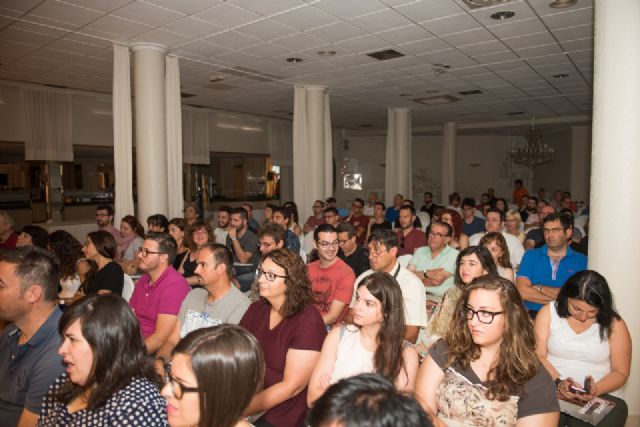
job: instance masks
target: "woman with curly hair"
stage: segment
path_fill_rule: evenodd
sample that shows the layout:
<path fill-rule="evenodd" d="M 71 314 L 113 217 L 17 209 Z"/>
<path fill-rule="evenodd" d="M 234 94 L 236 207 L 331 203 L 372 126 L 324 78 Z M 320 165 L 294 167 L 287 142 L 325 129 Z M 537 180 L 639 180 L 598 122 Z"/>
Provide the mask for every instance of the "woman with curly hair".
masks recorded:
<path fill-rule="evenodd" d="M 302 425 L 307 411 L 307 389 L 313 368 L 318 361 L 326 330 L 320 313 L 313 305 L 313 293 L 306 266 L 299 255 L 286 249 L 277 249 L 263 256 L 257 271 L 257 280 L 253 286 L 253 292 L 259 294 L 259 299 L 250 306 L 239 323 L 255 336 L 260 344 L 264 353 L 266 367 L 264 379 L 264 389 L 253 398 L 245 414 L 250 415 L 263 414 L 254 423 L 256 427 L 294 427 Z"/>
<path fill-rule="evenodd" d="M 482 425 L 556 427 L 559 416 L 559 407 L 554 382 L 536 356 L 534 331 L 518 291 L 512 283 L 496 275 L 487 275 L 478 278 L 465 288 L 456 308 L 450 328 L 444 340 L 438 341 L 431 349 L 420 369 L 416 385 L 416 396 L 425 410 L 432 415 L 436 426 Z"/>
<path fill-rule="evenodd" d="M 514 283 L 515 281 L 515 275 L 510 262 L 510 254 L 506 240 L 502 234 L 497 232 L 488 232 L 480 239 L 479 246 L 485 247 L 491 254 L 497 269 L 498 274 L 502 277 Z"/>
<path fill-rule="evenodd" d="M 324 341 L 319 362 L 312 372 L 307 400 L 310 406 L 325 392 L 330 385 L 342 379 L 363 373 L 379 373 L 395 383 L 398 390 L 409 392 L 413 390 L 419 362 L 417 353 L 408 342 L 403 339 L 405 326 L 402 293 L 399 284 L 392 276 L 384 272 L 375 272 L 362 280 L 358 286 L 353 311 L 353 325 L 334 327 Z"/>
<path fill-rule="evenodd" d="M 445 209 L 441 215 L 441 221 L 446 223 L 450 225 L 453 231 L 449 245 L 453 248 L 459 250 L 466 248 L 469 244 L 469 240 L 467 235 L 463 233 L 463 229 L 462 218 L 460 214 L 455 210 L 451 209 Z"/>
<path fill-rule="evenodd" d="M 215 241 L 215 237 L 212 226 L 207 222 L 197 220 L 191 226 L 186 226 L 185 240 L 188 250 L 188 254 L 184 255 L 182 263 L 178 270 L 188 282 L 192 288 L 201 287 L 199 283 L 199 277 L 195 274 L 197 253 L 199 248 L 206 243 L 211 243 Z"/>
<path fill-rule="evenodd" d="M 57 256 L 60 262 L 60 283 L 61 289 L 59 293 L 59 298 L 67 300 L 73 298 L 81 284 L 81 280 L 77 273 L 77 264 L 82 256 L 82 246 L 69 232 L 62 230 L 57 230 L 50 234 L 49 239 L 49 250 Z"/>

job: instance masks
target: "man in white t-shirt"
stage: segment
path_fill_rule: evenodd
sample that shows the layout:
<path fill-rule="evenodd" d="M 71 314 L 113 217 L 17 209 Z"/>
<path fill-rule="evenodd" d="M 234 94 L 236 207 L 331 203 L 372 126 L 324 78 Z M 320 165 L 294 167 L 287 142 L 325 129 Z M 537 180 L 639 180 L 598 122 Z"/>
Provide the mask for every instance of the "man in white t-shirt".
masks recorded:
<path fill-rule="evenodd" d="M 390 230 L 379 229 L 372 232 L 368 246 L 371 269 L 364 272 L 357 278 L 354 287 L 354 292 L 350 307 L 351 309 L 355 304 L 355 293 L 360 282 L 366 277 L 376 271 L 386 272 L 395 278 L 400 286 L 403 295 L 405 319 L 405 329 L 404 338 L 412 343 L 416 342 L 420 328 L 427 325 L 426 298 L 423 284 L 417 276 L 399 264 L 397 260 L 398 240 L 396 233 Z"/>
<path fill-rule="evenodd" d="M 218 211 L 217 216 L 217 226 L 214 230 L 215 242 L 224 245 L 226 244 L 226 238 L 227 238 L 231 212 L 231 208 L 227 206 L 221 206 Z"/>
<path fill-rule="evenodd" d="M 506 241 L 510 255 L 510 261 L 514 270 L 518 267 L 524 254 L 524 249 L 523 245 L 517 237 L 513 235 L 503 231 L 503 227 L 505 219 L 505 213 L 495 208 L 489 208 L 487 211 L 485 223 L 485 232 L 476 233 L 469 237 L 469 245 L 472 246 L 478 245 L 481 238 L 488 232 L 495 232 L 502 233 Z"/>

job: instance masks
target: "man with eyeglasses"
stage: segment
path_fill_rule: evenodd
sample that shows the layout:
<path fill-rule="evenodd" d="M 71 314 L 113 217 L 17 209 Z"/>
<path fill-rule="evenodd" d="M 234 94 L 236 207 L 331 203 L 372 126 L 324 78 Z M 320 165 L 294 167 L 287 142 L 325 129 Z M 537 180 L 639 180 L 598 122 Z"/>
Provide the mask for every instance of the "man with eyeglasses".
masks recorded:
<path fill-rule="evenodd" d="M 452 286 L 456 267 L 456 261 L 459 251 L 449 246 L 449 242 L 451 241 L 452 229 L 449 224 L 441 222 L 433 222 L 430 227 L 430 231 L 428 237 L 427 246 L 421 247 L 416 250 L 407 268 L 415 274 L 422 282 L 426 289 L 427 294 L 427 300 L 434 301 L 439 301 L 447 290 Z"/>
<path fill-rule="evenodd" d="M 139 269 L 145 273 L 138 281 L 135 287 L 129 303 L 140 323 L 141 330 L 148 353 L 153 355 L 165 343 L 176 323 L 180 305 L 190 291 L 190 287 L 185 278 L 172 267 L 177 251 L 177 245 L 174 239 L 167 233 L 150 232 L 146 235 L 142 246 L 138 252 Z"/>
<path fill-rule="evenodd" d="M 320 200 L 316 200 L 313 204 L 312 208 L 313 210 L 313 215 L 309 216 L 309 217 L 305 223 L 303 229 L 303 233 L 308 233 L 312 231 L 317 227 L 325 223 L 323 216 L 324 202 Z"/>
<path fill-rule="evenodd" d="M 405 325 L 404 339 L 412 343 L 416 342 L 420 328 L 427 325 L 426 298 L 422 282 L 409 270 L 401 266 L 397 260 L 398 248 L 398 235 L 391 230 L 379 229 L 372 233 L 368 243 L 369 257 L 371 269 L 366 271 L 357 278 L 354 287 L 354 291 L 349 308 L 354 308 L 358 284 L 366 277 L 376 271 L 389 273 L 398 283 L 402 292 L 404 305 Z M 352 309 L 347 316 L 346 321 L 352 321 Z"/>
<path fill-rule="evenodd" d="M 178 317 L 168 338 L 157 354 L 161 360 L 168 360 L 174 347 L 178 344 L 179 340 L 192 331 L 202 328 L 215 326 L 226 323 L 238 324 L 251 303 L 246 295 L 232 284 L 233 268 L 232 255 L 225 246 L 215 243 L 206 243 L 200 249 L 196 260 L 197 264 L 195 272 L 203 287 L 194 289 L 190 291 L 180 306 Z"/>
<path fill-rule="evenodd" d="M 335 228 L 327 224 L 323 224 L 314 230 L 314 245 L 317 250 L 318 260 L 310 263 L 308 267 L 308 273 L 315 298 L 314 304 L 322 316 L 325 325 L 331 325 L 342 320 L 352 296 L 355 277 L 353 270 L 337 256 L 339 248 L 338 234 Z"/>
<path fill-rule="evenodd" d="M 258 236 L 258 242 L 260 253 L 263 256 L 277 249 L 283 248 L 286 240 L 286 232 L 282 226 L 274 223 L 266 223 L 259 229 Z"/>
<path fill-rule="evenodd" d="M 289 229 L 290 224 L 293 220 L 293 212 L 290 208 L 278 207 L 273 210 L 273 214 L 272 218 L 274 223 L 279 225 L 283 227 L 286 231 L 285 248 L 291 250 L 292 252 L 299 253 L 301 244 L 300 239 L 294 232 Z"/>
<path fill-rule="evenodd" d="M 497 232 L 502 234 L 506 241 L 509 251 L 511 264 L 515 271 L 520 264 L 524 252 L 524 248 L 518 237 L 504 231 L 503 227 L 506 217 L 505 213 L 494 207 L 487 209 L 485 224 L 485 228 L 486 232 L 478 232 L 469 237 L 469 246 L 475 246 L 479 244 L 481 238 L 488 232 Z"/>
<path fill-rule="evenodd" d="M 543 305 L 555 300 L 562 286 L 570 276 L 587 268 L 587 257 L 575 251 L 569 246 L 573 230 L 571 218 L 561 213 L 548 214 L 544 219 L 542 227 L 544 235 L 545 245 L 539 248 L 526 251 L 517 274 L 516 285 L 524 301 L 525 307 L 529 310 L 529 314 L 534 318 L 539 310 Z"/>
<path fill-rule="evenodd" d="M 358 276 L 370 268 L 368 255 L 364 249 L 357 243 L 356 236 L 356 230 L 352 224 L 346 222 L 340 224 L 337 228 L 338 238 L 340 249 L 338 255 L 353 271 L 356 277 Z"/>
<path fill-rule="evenodd" d="M 399 241 L 398 256 L 407 255 L 412 255 L 417 248 L 427 245 L 427 241 L 425 233 L 421 230 L 414 227 L 414 222 L 416 219 L 416 212 L 414 207 L 410 205 L 403 205 L 399 211 L 398 219 L 400 227 L 400 229 L 397 233 L 398 243 Z"/>
<path fill-rule="evenodd" d="M 323 217 L 324 223 L 328 224 L 334 227 L 334 228 L 338 226 L 340 222 L 340 216 L 338 211 L 337 208 L 329 206 L 329 207 L 325 208 L 323 212 Z"/>
<path fill-rule="evenodd" d="M 96 207 L 95 217 L 99 230 L 103 230 L 108 232 L 113 235 L 115 239 L 118 246 L 121 246 L 123 243 L 123 238 L 120 233 L 119 229 L 114 226 L 114 211 L 112 205 L 100 205 Z"/>

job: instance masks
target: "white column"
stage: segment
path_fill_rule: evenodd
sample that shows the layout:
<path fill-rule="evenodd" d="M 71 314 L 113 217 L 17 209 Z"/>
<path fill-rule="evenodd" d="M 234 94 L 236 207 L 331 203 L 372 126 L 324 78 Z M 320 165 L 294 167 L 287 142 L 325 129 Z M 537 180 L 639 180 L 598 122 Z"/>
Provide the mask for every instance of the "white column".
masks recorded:
<path fill-rule="evenodd" d="M 388 206 L 392 205 L 395 194 L 402 194 L 404 198 L 413 198 L 412 191 L 412 176 L 411 143 L 412 130 L 411 125 L 411 113 L 410 109 L 404 108 L 390 108 L 388 111 L 388 125 L 386 146 L 385 171 L 385 194 L 384 198 L 385 202 Z"/>
<path fill-rule="evenodd" d="M 165 122 L 165 60 L 166 48 L 160 45 L 148 43 L 137 43 L 132 45 L 132 50 L 134 54 L 134 95 L 135 117 L 135 139 L 136 149 L 138 218 L 145 223 L 147 216 L 158 213 L 168 215 L 168 197 L 166 133 Z"/>
<path fill-rule="evenodd" d="M 442 162 L 442 175 L 441 198 L 443 205 L 448 207 L 448 195 L 455 191 L 455 164 L 456 132 L 456 122 L 446 122 L 443 127 L 443 139 Z"/>
<path fill-rule="evenodd" d="M 640 2 L 636 0 L 597 0 L 595 4 L 594 42 L 594 88 L 590 222 L 589 251 L 589 268 L 596 270 L 605 276 L 613 292 L 617 308 L 629 328 L 635 349 L 632 353 L 631 374 L 625 388 L 625 399 L 629 407 L 630 417 L 626 426 L 640 425 L 640 322 L 638 304 L 640 297 L 640 287 L 634 284 L 634 279 L 640 276 L 640 250 L 637 234 L 629 231 L 637 229 L 637 214 L 640 210 L 640 199 L 634 190 L 640 181 L 640 170 L 638 163 L 640 156 L 640 52 L 638 45 L 640 38 Z"/>
<path fill-rule="evenodd" d="M 314 159 L 309 164 L 310 168 L 309 170 L 315 181 L 311 190 L 314 194 L 318 194 L 320 198 L 325 195 L 325 169 L 324 165 L 325 153 L 325 113 L 324 98 L 326 87 L 322 86 L 306 86 L 307 97 L 306 101 L 307 109 L 308 138 L 310 159 Z M 302 210 L 307 210 L 309 209 L 306 205 Z"/>

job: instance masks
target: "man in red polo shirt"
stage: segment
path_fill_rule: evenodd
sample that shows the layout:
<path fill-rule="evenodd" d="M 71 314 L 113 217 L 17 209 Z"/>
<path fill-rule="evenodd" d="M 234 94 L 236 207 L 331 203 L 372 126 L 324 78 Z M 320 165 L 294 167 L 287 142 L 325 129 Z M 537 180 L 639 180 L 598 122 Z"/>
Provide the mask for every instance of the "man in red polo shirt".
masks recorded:
<path fill-rule="evenodd" d="M 400 226 L 400 229 L 397 234 L 398 238 L 398 256 L 407 255 L 413 255 L 416 248 L 428 245 L 425 233 L 418 229 L 414 228 L 413 224 L 416 218 L 416 212 L 414 207 L 410 205 L 405 205 L 400 208 L 398 217 Z"/>

